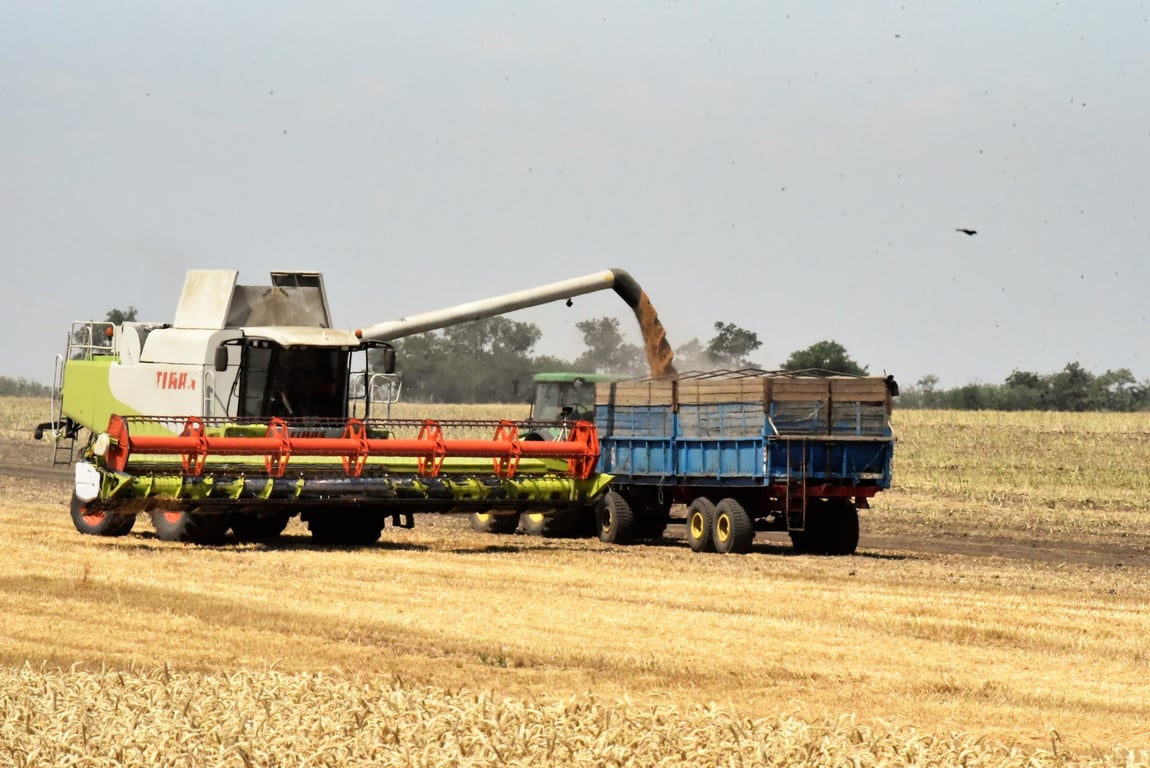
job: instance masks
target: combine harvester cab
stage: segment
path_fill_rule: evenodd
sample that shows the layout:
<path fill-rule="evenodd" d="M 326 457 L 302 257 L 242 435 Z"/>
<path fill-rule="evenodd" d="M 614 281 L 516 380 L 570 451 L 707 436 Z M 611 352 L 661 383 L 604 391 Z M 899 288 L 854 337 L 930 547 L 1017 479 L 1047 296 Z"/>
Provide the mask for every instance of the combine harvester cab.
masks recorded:
<path fill-rule="evenodd" d="M 597 384 L 595 418 L 601 441 L 599 470 L 615 477 L 603 505 L 614 513 L 601 516 L 620 538 L 660 536 L 669 521 L 672 504 L 686 505 L 686 538 L 694 551 L 750 552 L 756 530 L 788 531 L 794 548 L 805 553 L 841 555 L 855 552 L 859 538 L 858 510 L 880 491 L 890 487 L 894 440 L 890 423 L 892 397 L 899 393 L 894 378 L 804 375 L 749 370 L 709 372 L 658 379 Z"/>
<path fill-rule="evenodd" d="M 414 513 L 497 509 L 510 515 L 528 507 L 561 508 L 591 506 L 601 497 L 609 479 L 594 473 L 599 444 L 592 423 L 579 423 L 560 440 L 543 443 L 521 439 L 522 425 L 511 422 L 400 421 L 386 418 L 386 408 L 398 395 L 394 350 L 386 340 L 428 329 L 400 321 L 357 332 L 332 328 L 321 275 L 314 272 L 275 272 L 268 286 L 241 286 L 233 270 L 190 270 L 173 323 L 73 323 L 66 354 L 57 358 L 52 420 L 37 427 L 36 436 L 54 439 L 54 463 L 75 463 L 76 482 L 71 507 L 72 519 L 81 533 L 110 536 L 128 534 L 141 511 L 150 515 L 160 539 L 211 543 L 221 541 L 230 529 L 239 540 L 263 540 L 279 535 L 293 515 L 299 514 L 317 541 L 355 545 L 377 540 L 387 519 L 410 528 Z M 610 271 L 513 296 L 518 307 L 551 300 L 558 289 L 564 296 L 613 286 Z M 467 306 L 435 314 L 438 327 L 482 316 Z M 509 310 L 495 299 L 484 306 L 488 315 Z"/>

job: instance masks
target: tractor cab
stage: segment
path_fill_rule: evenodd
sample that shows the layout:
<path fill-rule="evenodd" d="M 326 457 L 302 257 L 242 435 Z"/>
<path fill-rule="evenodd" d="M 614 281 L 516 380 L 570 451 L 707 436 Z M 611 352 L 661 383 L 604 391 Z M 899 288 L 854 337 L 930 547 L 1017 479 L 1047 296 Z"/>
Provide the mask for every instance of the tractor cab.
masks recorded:
<path fill-rule="evenodd" d="M 619 380 L 618 376 L 569 372 L 560 373 L 539 373 L 534 376 L 534 398 L 532 404 L 531 421 L 594 421 L 595 401 L 595 386 L 597 382 Z"/>

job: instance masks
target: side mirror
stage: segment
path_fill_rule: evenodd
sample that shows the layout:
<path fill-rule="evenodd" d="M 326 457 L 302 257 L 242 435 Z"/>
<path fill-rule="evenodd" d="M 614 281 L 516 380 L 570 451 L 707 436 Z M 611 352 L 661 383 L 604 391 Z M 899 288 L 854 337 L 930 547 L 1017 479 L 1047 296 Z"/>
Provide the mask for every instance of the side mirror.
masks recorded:
<path fill-rule="evenodd" d="M 389 346 L 383 349 L 383 372 L 386 374 L 393 374 L 396 369 L 396 353 L 394 348 Z"/>
<path fill-rule="evenodd" d="M 223 372 L 227 370 L 229 362 L 228 348 L 222 344 L 215 348 L 214 363 L 214 368 L 216 372 Z"/>

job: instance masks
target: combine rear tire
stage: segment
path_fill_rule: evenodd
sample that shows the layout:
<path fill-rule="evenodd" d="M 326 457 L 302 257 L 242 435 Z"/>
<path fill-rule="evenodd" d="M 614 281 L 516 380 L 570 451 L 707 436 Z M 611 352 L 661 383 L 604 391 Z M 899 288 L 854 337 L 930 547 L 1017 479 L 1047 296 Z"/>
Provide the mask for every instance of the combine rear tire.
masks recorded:
<path fill-rule="evenodd" d="M 713 539 L 716 551 L 722 553 L 745 554 L 751 551 L 755 533 L 751 518 L 739 502 L 730 498 L 723 498 L 715 508 Z"/>
<path fill-rule="evenodd" d="M 130 532 L 134 524 L 136 518 L 135 514 L 124 513 L 95 508 L 91 503 L 83 501 L 73 494 L 70 511 L 74 525 L 79 532 L 86 535 L 109 536 L 123 536 Z"/>
<path fill-rule="evenodd" d="M 714 537 L 714 523 L 716 511 L 715 505 L 708 499 L 704 497 L 699 497 L 692 501 L 688 509 L 686 524 L 686 536 L 691 549 L 695 552 L 715 552 Z"/>
<path fill-rule="evenodd" d="M 598 528 L 599 539 L 605 543 L 624 544 L 630 544 L 635 538 L 635 518 L 634 513 L 626 499 L 616 491 L 608 491 L 599 505 L 597 510 Z"/>
<path fill-rule="evenodd" d="M 229 526 L 228 516 L 222 514 L 207 514 L 186 510 L 157 509 L 150 513 L 159 540 L 174 542 L 185 542 L 201 544 L 222 544 Z"/>
<path fill-rule="evenodd" d="M 244 542 L 264 542 L 276 539 L 282 534 L 289 521 L 290 517 L 289 513 L 278 513 L 271 515 L 263 515 L 236 513 L 230 516 L 231 529 L 238 540 Z"/>
<path fill-rule="evenodd" d="M 515 514 L 496 514 L 489 512 L 470 513 L 470 525 L 473 530 L 480 533 L 503 534 L 513 534 L 519 525 L 519 516 Z"/>

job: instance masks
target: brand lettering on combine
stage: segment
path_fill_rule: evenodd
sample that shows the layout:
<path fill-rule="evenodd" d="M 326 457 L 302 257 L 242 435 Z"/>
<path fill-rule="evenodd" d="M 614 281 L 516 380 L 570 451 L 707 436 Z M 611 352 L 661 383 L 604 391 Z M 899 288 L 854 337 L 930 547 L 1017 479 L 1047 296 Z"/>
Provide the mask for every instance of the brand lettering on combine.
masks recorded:
<path fill-rule="evenodd" d="M 196 390 L 196 378 L 189 376 L 188 372 L 168 371 L 158 371 L 156 374 L 156 388 L 166 390 Z"/>

